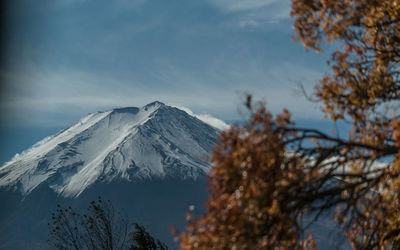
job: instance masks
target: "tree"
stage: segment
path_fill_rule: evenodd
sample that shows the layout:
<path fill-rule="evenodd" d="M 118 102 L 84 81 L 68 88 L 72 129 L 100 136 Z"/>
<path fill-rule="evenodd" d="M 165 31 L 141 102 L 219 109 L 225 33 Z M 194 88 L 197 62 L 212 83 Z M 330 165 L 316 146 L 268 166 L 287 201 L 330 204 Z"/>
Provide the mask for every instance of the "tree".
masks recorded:
<path fill-rule="evenodd" d="M 115 211 L 113 206 L 110 201 L 103 201 L 100 196 L 98 201 L 92 201 L 87 209 L 86 213 L 82 215 L 74 211 L 72 207 L 64 208 L 58 205 L 55 213 L 53 213 L 51 218 L 49 238 L 48 243 L 57 249 L 74 249 L 78 250 L 85 249 L 92 249 L 90 250 L 100 249 L 104 250 L 133 249 L 142 250 L 146 249 L 158 250 L 156 249 L 164 250 L 168 249 L 166 245 L 155 239 L 146 231 L 144 227 L 134 223 L 136 231 L 131 232 L 132 225 L 127 218 L 120 213 Z"/>
<path fill-rule="evenodd" d="M 146 231 L 144 227 L 136 223 L 134 223 L 134 225 L 136 230 L 132 235 L 132 239 L 133 237 L 134 244 L 131 245 L 130 250 L 158 250 L 156 249 L 163 250 L 167 250 L 168 248 L 165 244 L 156 239 L 155 239 Z"/>
<path fill-rule="evenodd" d="M 400 1 L 362 0 L 292 0 L 292 13 L 296 35 L 295 40 L 302 42 L 305 47 L 321 52 L 323 41 L 338 46 L 329 63 L 332 70 L 316 85 L 313 99 L 321 103 L 326 116 L 334 122 L 347 122 L 352 128 L 347 135 L 325 133 L 318 130 L 299 127 L 292 121 L 288 110 L 274 117 L 265 107 L 263 103 L 254 104 L 249 95 L 246 105 L 251 114 L 247 124 L 240 126 L 233 126 L 222 134 L 212 156 L 213 167 L 209 180 L 209 198 L 206 203 L 207 213 L 198 218 L 188 213 L 189 224 L 186 231 L 180 235 L 182 249 L 198 248 L 203 249 L 299 249 L 316 247 L 311 234 L 305 231 L 304 215 L 312 216 L 313 222 L 329 210 L 335 209 L 334 217 L 339 227 L 346 231 L 351 244 L 357 249 L 382 249 L 400 246 L 400 118 L 398 113 L 400 97 L 399 67 L 400 53 Z"/>

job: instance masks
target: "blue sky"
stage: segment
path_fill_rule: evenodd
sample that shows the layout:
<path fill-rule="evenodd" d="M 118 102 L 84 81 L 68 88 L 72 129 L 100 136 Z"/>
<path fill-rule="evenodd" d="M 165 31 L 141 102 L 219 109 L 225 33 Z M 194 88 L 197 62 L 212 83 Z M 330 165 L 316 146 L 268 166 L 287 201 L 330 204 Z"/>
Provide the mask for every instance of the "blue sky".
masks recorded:
<path fill-rule="evenodd" d="M 278 111 L 285 107 L 290 108 L 295 116 L 317 119 L 321 117 L 318 108 L 307 102 L 299 92 L 295 82 L 300 81 L 310 89 L 324 72 L 326 56 L 304 51 L 301 45 L 290 40 L 293 35 L 289 16 L 290 1 L 286 0 L 116 0 L 8 0 L 6 22 L 7 31 L 6 60 L 0 72 L 1 80 L 5 85 L 1 99 L 1 109 L 6 115 L 5 123 L 15 126 L 61 126 L 69 124 L 87 113 L 119 106 L 140 106 L 155 100 L 190 108 L 195 112 L 211 114 L 225 120 L 239 119 L 238 111 L 243 93 L 248 92 L 266 100 L 273 111 Z"/>
<path fill-rule="evenodd" d="M 293 33 L 289 0 L 68 0 L 6 0 L 3 55 L 0 73 L 2 85 L 0 103 L 2 136 L 15 130 L 26 131 L 32 130 L 50 131 L 70 125 L 88 113 L 123 106 L 141 106 L 156 100 L 170 104 L 189 108 L 196 113 L 211 115 L 227 121 L 242 119 L 238 112 L 244 92 L 254 94 L 256 98 L 265 100 L 272 112 L 278 112 L 285 108 L 291 109 L 296 119 L 321 121 L 322 115 L 317 105 L 308 102 L 300 92 L 297 83 L 302 82 L 308 91 L 312 91 L 312 87 L 327 70 L 325 63 L 327 56 L 304 51 L 302 45 L 291 40 Z M 37 132 L 37 138 L 49 132 Z"/>

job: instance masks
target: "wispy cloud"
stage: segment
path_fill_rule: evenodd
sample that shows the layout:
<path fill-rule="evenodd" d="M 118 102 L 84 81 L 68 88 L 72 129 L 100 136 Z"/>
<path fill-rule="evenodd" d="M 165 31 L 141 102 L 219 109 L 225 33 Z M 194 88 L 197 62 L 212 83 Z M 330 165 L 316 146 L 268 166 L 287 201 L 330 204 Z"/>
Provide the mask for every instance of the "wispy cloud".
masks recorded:
<path fill-rule="evenodd" d="M 233 12 L 240 11 L 252 11 L 257 10 L 261 8 L 269 6 L 273 4 L 281 2 L 282 0 L 208 0 L 213 3 L 222 9 L 226 10 L 227 11 L 235 11 Z"/>
<path fill-rule="evenodd" d="M 210 3 L 218 7 L 222 11 L 226 13 L 231 13 L 235 15 L 236 23 L 239 27 L 244 28 L 252 28 L 278 22 L 282 20 L 289 19 L 290 7 L 290 0 L 209 0 Z"/>
<path fill-rule="evenodd" d="M 132 8 L 142 4 L 146 2 L 146 0 L 113 0 L 118 6 L 126 8 Z M 59 7 L 63 7 L 71 5 L 77 5 L 92 1 L 95 1 L 93 0 L 58 0 L 53 2 L 54 6 Z M 99 0 L 95 0 L 97 1 Z"/>
<path fill-rule="evenodd" d="M 296 81 L 303 81 L 309 89 L 321 75 L 323 60 L 318 61 L 304 53 L 302 47 L 294 45 L 290 39 L 291 25 L 287 20 L 290 0 L 238 0 L 176 1 L 171 3 L 161 0 L 118 0 L 118 2 L 105 0 L 65 0 L 70 6 L 58 11 L 48 11 L 53 5 L 37 4 L 37 11 L 24 10 L 21 16 L 25 25 L 15 25 L 16 32 L 10 33 L 13 43 L 8 56 L 11 63 L 0 67 L 0 80 L 3 84 L 0 101 L 2 124 L 48 126 L 69 124 L 90 112 L 125 106 L 141 106 L 156 100 L 188 108 L 197 114 L 205 114 L 225 120 L 241 119 L 236 110 L 241 106 L 240 95 L 247 92 L 254 94 L 257 99 L 265 99 L 273 112 L 279 112 L 285 107 L 291 109 L 296 116 L 320 118 L 318 107 L 310 103 L 302 96 L 296 93 Z M 264 24 L 271 23 L 278 19 L 279 25 L 269 25 L 276 30 L 265 28 Z M 123 4 L 143 4 L 137 8 L 123 8 Z M 47 13 L 49 22 L 41 21 L 43 13 Z M 72 6 L 74 1 L 82 6 Z"/>
<path fill-rule="evenodd" d="M 11 72 L 0 74 L 1 79 L 8 84 L 7 94 L 0 99 L 0 108 L 8 112 L 4 122 L 23 125 L 49 126 L 70 124 L 87 113 L 119 107 L 132 106 L 141 106 L 156 100 L 180 107 L 186 107 L 198 114 L 197 117 L 214 124 L 219 128 L 225 125 L 212 117 L 217 117 L 227 120 L 240 119 L 237 109 L 241 106 L 240 95 L 247 92 L 254 94 L 256 99 L 266 99 L 269 109 L 275 112 L 280 112 L 284 107 L 290 109 L 298 117 L 311 118 L 317 118 L 321 116 L 317 106 L 308 102 L 302 95 L 295 92 L 296 88 L 296 81 L 303 81 L 308 89 L 320 77 L 319 73 L 303 66 L 289 63 L 267 68 L 260 62 L 224 65 L 223 60 L 218 64 L 198 70 L 190 69 L 175 65 L 171 62 L 166 66 L 159 65 L 152 70 L 154 85 L 147 81 L 143 82 L 134 76 L 125 78 L 95 72 L 81 71 L 77 69 L 58 69 L 32 66 L 27 72 Z"/>

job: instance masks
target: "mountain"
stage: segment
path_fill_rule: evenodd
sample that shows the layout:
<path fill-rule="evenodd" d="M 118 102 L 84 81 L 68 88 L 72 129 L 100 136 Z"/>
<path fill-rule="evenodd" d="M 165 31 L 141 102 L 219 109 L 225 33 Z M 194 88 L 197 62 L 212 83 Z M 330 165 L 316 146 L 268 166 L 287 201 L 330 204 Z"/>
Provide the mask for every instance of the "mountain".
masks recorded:
<path fill-rule="evenodd" d="M 83 211 L 91 201 L 100 196 L 112 202 L 116 208 L 124 210 L 131 220 L 143 225 L 154 235 L 172 247 L 176 246 L 170 231 L 171 225 L 183 230 L 187 210 L 190 205 L 195 205 L 197 213 L 204 211 L 203 204 L 207 197 L 205 175 L 211 167 L 208 159 L 221 131 L 197 118 L 192 114 L 156 101 L 140 108 L 133 107 L 121 108 L 90 114 L 68 128 L 39 142 L 27 150 L 17 155 L 0 167 L 0 249 L 50 249 L 46 243 L 49 221 L 58 204 L 65 206 L 70 206 L 79 211 Z"/>
<path fill-rule="evenodd" d="M 211 168 L 207 160 L 214 146 L 220 131 L 180 109 L 168 106 L 160 102 L 154 102 L 140 108 L 132 107 L 115 109 L 108 111 L 92 113 L 83 118 L 72 126 L 53 136 L 46 138 L 0 167 L 0 187 L 20 191 L 25 197 L 41 184 L 46 185 L 60 195 L 67 197 L 78 197 L 85 189 L 98 182 L 110 182 L 123 179 L 129 181 L 159 178 L 195 179 L 203 175 Z"/>

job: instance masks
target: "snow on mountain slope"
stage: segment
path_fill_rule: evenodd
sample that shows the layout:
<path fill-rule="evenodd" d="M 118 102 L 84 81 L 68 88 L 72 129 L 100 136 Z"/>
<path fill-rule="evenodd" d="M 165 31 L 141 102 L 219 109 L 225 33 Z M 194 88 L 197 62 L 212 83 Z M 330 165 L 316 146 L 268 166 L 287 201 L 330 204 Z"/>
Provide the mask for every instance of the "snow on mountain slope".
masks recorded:
<path fill-rule="evenodd" d="M 27 195 L 39 185 L 44 183 L 63 196 L 76 197 L 95 182 L 108 182 L 121 178 L 132 181 L 139 179 L 154 178 L 178 178 L 182 179 L 195 178 L 209 170 L 210 166 L 207 159 L 214 146 L 220 131 L 179 109 L 171 107 L 159 102 L 155 102 L 140 108 L 120 108 L 109 111 L 90 114 L 79 121 L 74 125 L 56 135 L 46 138 L 21 154 L 16 156 L 0 168 L 0 187 L 18 189 L 23 195 Z"/>

